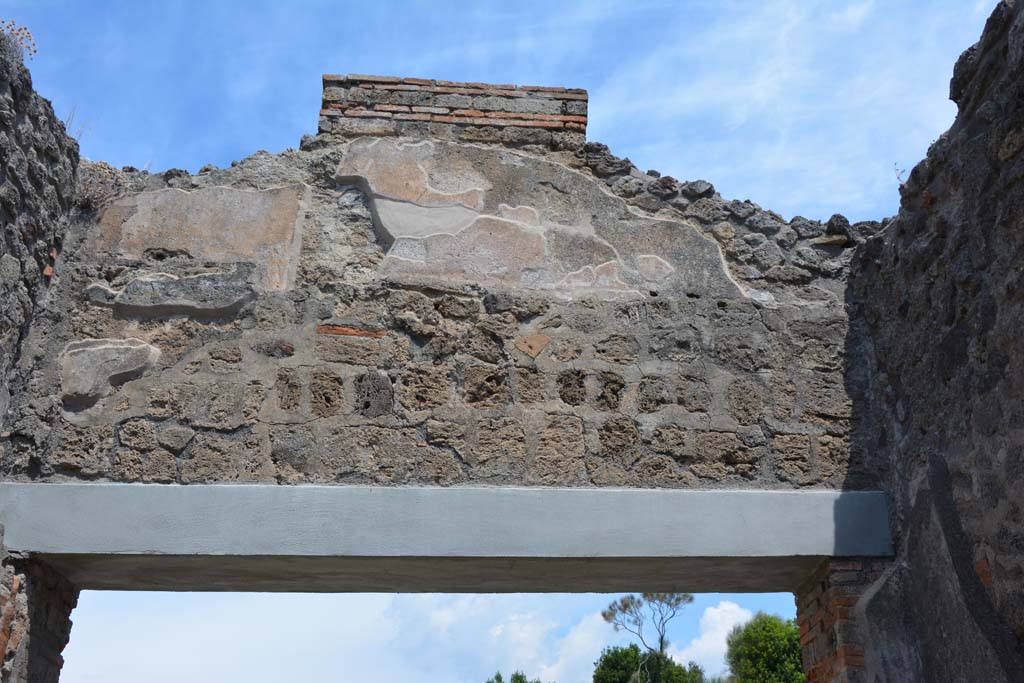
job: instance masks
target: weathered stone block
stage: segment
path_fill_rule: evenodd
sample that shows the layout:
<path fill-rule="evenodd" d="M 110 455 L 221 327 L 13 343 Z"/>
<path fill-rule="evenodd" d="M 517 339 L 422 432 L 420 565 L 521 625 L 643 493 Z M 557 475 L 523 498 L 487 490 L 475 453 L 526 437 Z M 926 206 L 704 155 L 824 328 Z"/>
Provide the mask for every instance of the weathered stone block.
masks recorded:
<path fill-rule="evenodd" d="M 187 392 L 187 405 L 183 417 L 190 424 L 196 427 L 223 430 L 234 430 L 250 422 L 250 418 L 245 414 L 251 391 L 249 385 L 233 382 L 213 382 L 202 385 L 193 385 Z"/>
<path fill-rule="evenodd" d="M 813 482 L 813 471 L 810 440 L 807 435 L 787 434 L 778 434 L 771 439 L 771 447 L 775 457 L 775 467 L 780 478 L 784 480 L 803 485 Z"/>
<path fill-rule="evenodd" d="M 563 485 L 578 484 L 585 474 L 583 458 L 584 454 L 583 423 L 578 417 L 566 415 L 552 415 L 539 431 L 537 438 L 537 447 L 536 454 L 530 465 L 529 478 L 536 483 L 544 485 Z"/>
<path fill-rule="evenodd" d="M 612 363 L 623 364 L 634 363 L 639 355 L 640 345 L 638 339 L 632 336 L 624 335 L 612 335 L 601 340 L 595 344 L 595 353 L 598 358 Z"/>
<path fill-rule="evenodd" d="M 560 373 L 557 380 L 559 388 L 559 396 L 563 402 L 571 406 L 578 406 L 583 404 L 586 399 L 586 374 L 580 370 L 567 370 Z"/>
<path fill-rule="evenodd" d="M 671 457 L 675 460 L 682 463 L 690 463 L 704 459 L 698 448 L 696 437 L 693 431 L 673 425 L 665 425 L 654 430 L 650 438 L 650 445 L 654 451 Z"/>
<path fill-rule="evenodd" d="M 319 448 L 314 435 L 308 428 L 296 426 L 274 429 L 270 435 L 270 457 L 275 467 L 278 480 L 287 483 L 300 483 L 306 481 L 315 480 L 315 476 L 321 471 L 322 457 L 318 452 Z"/>
<path fill-rule="evenodd" d="M 763 454 L 763 447 L 747 444 L 738 434 L 727 432 L 697 432 L 695 448 L 700 461 L 692 467 L 692 471 L 699 476 L 714 479 L 720 479 L 727 475 L 736 475 L 747 478 L 756 476 L 760 460 Z"/>
<path fill-rule="evenodd" d="M 381 343 L 378 339 L 350 336 L 340 336 L 328 334 L 318 334 L 315 341 L 315 351 L 317 358 L 324 361 L 366 366 L 374 366 L 380 363 L 382 355 Z"/>
<path fill-rule="evenodd" d="M 297 409 L 300 405 L 302 394 L 302 385 L 298 368 L 278 368 L 274 388 L 277 398 L 278 407 L 282 410 L 292 411 Z"/>
<path fill-rule="evenodd" d="M 391 380 L 386 374 L 375 372 L 370 372 L 358 376 L 353 380 L 356 412 L 366 417 L 378 417 L 391 414 L 393 409 L 393 398 L 394 392 Z"/>
<path fill-rule="evenodd" d="M 416 411 L 433 409 L 448 404 L 451 399 L 454 382 L 451 376 L 451 367 L 444 365 L 418 364 L 409 366 L 400 374 L 399 401 L 406 410 Z"/>
<path fill-rule="evenodd" d="M 625 382 L 621 376 L 611 372 L 602 372 L 596 377 L 597 385 L 597 395 L 594 400 L 594 406 L 597 410 L 608 411 L 617 410 L 620 405 L 622 393 L 625 387 Z"/>
<path fill-rule="evenodd" d="M 467 404 L 479 407 L 496 407 L 508 403 L 511 398 L 510 388 L 508 382 L 507 372 L 503 369 L 486 366 L 468 366 L 464 372 L 464 399 Z"/>
<path fill-rule="evenodd" d="M 505 481 L 517 481 L 521 479 L 526 467 L 526 454 L 523 427 L 518 420 L 507 418 L 483 419 L 477 426 L 477 445 L 471 450 L 467 460 L 471 467 L 471 474 L 474 479 L 489 479 Z"/>
<path fill-rule="evenodd" d="M 84 427 L 76 427 L 65 422 L 61 428 L 60 439 L 50 458 L 50 464 L 56 471 L 66 471 L 90 478 L 106 475 L 110 469 L 114 442 L 112 428 L 108 426 Z"/>
<path fill-rule="evenodd" d="M 730 415 L 738 422 L 745 425 L 756 424 L 761 420 L 764 409 L 764 389 L 758 381 L 748 378 L 739 378 L 729 384 L 726 399 Z"/>
<path fill-rule="evenodd" d="M 600 444 L 604 453 L 611 455 L 627 463 L 631 461 L 629 453 L 641 443 L 640 434 L 633 420 L 623 415 L 616 415 L 605 421 L 598 430 Z"/>
<path fill-rule="evenodd" d="M 342 378 L 332 372 L 321 370 L 315 370 L 310 373 L 309 385 L 310 389 L 310 404 L 312 413 L 318 417 L 327 417 L 340 414 L 348 410 Z"/>
<path fill-rule="evenodd" d="M 159 444 L 173 454 L 178 454 L 186 448 L 195 434 L 194 430 L 187 427 L 176 425 L 161 426 L 157 434 L 157 440 Z"/>
<path fill-rule="evenodd" d="M 432 420 L 427 421 L 426 428 L 427 441 L 430 445 L 451 450 L 461 457 L 467 457 L 470 450 L 467 440 L 467 431 L 464 424 L 443 420 Z"/>
<path fill-rule="evenodd" d="M 161 350 L 138 339 L 97 339 L 72 342 L 67 345 L 60 357 L 62 391 L 65 407 L 70 410 L 86 409 L 114 391 L 123 383 L 139 378 L 159 360 Z"/>
<path fill-rule="evenodd" d="M 118 445 L 141 451 L 149 451 L 157 446 L 156 429 L 153 422 L 144 419 L 128 420 L 121 424 L 118 430 Z"/>

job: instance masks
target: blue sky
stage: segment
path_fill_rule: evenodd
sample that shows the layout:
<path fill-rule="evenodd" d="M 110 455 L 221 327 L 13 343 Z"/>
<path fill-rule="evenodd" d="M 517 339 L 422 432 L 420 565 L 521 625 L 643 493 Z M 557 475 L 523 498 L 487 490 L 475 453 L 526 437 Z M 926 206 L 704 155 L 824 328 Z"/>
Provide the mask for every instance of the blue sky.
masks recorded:
<path fill-rule="evenodd" d="M 425 595 L 200 594 L 84 592 L 74 616 L 74 625 L 61 683 L 160 683 L 245 681 L 249 683 L 372 681 L 387 683 L 482 683 L 498 669 L 508 674 L 516 667 L 549 683 L 590 683 L 594 662 L 604 646 L 629 642 L 602 620 L 599 613 L 618 595 L 581 594 Z M 792 594 L 700 594 L 670 628 L 671 652 L 679 661 L 698 660 L 711 674 L 724 670 L 724 641 L 729 629 L 761 610 L 792 617 L 795 610 Z"/>
<path fill-rule="evenodd" d="M 956 108 L 947 100 L 950 71 L 960 52 L 975 41 L 996 0 L 755 0 L 442 2 L 113 1 L 0 0 L 0 18 L 13 18 L 34 31 L 40 52 L 30 64 L 37 89 L 51 99 L 62 118 L 73 112 L 84 156 L 122 166 L 197 169 L 208 162 L 224 166 L 259 149 L 274 151 L 297 146 L 301 135 L 315 132 L 323 72 L 345 72 L 588 88 L 591 94 L 589 136 L 638 164 L 683 179 L 708 178 L 726 197 L 747 198 L 783 214 L 825 218 L 838 211 L 856 220 L 891 216 L 898 208 L 896 169 L 910 169 L 952 121 Z M 75 616 L 74 638 L 66 653 L 65 683 L 247 680 L 251 682 L 357 680 L 480 683 L 496 669 L 521 668 L 550 682 L 584 682 L 601 647 L 618 639 L 598 614 L 613 596 L 266 595 L 130 594 L 85 593 Z M 696 658 L 713 673 L 721 669 L 725 632 L 758 609 L 793 616 L 792 596 L 703 595 L 679 620 L 671 634 L 679 659 Z"/>
<path fill-rule="evenodd" d="M 88 158 L 156 170 L 179 167 L 195 171 L 206 162 L 224 166 L 259 149 L 274 151 L 297 146 L 302 134 L 315 132 L 323 72 L 344 72 L 583 87 L 591 93 L 589 138 L 607 143 L 617 154 L 680 179 L 708 178 L 728 197 L 749 198 L 786 216 L 827 217 L 837 210 L 856 220 L 891 216 L 899 206 L 895 168 L 910 169 L 952 120 L 956 110 L 947 98 L 951 69 L 960 52 L 975 41 L 996 0 L 565 0 L 374 2 L 249 0 L 245 2 L 0 0 L 0 14 L 26 23 L 36 35 L 40 52 L 31 65 L 38 89 L 53 100 L 60 116 L 75 110 L 75 128 L 83 127 L 82 150 Z"/>

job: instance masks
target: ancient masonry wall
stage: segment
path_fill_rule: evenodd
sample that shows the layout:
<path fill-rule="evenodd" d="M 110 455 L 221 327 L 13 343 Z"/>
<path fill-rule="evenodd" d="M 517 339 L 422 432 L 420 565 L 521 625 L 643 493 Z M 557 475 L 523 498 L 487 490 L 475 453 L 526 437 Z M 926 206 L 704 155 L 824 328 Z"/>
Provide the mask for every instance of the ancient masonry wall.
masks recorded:
<path fill-rule="evenodd" d="M 585 140 L 588 95 L 585 90 L 554 87 L 505 85 L 348 74 L 323 76 L 323 96 L 319 132 L 347 135 L 401 135 L 472 141 L 498 141 L 508 144 L 539 144 L 560 148 L 579 148 Z"/>
<path fill-rule="evenodd" d="M 7 683 L 57 683 L 63 663 L 61 653 L 68 643 L 71 629 L 70 615 L 77 602 L 78 590 L 60 575 L 38 562 L 6 555 L 0 542 L 0 681 Z"/>
<path fill-rule="evenodd" d="M 21 61 L 20 50 L 0 31 L 0 192 L 0 377 L 0 432 L 4 432 L 10 396 L 22 386 L 22 377 L 16 369 L 34 362 L 32 358 L 23 358 L 22 343 L 40 303 L 44 301 L 53 272 L 53 265 L 62 247 L 65 216 L 71 205 L 78 154 L 78 144 L 66 135 L 62 124 L 55 117 L 50 103 L 33 92 L 30 74 Z"/>
<path fill-rule="evenodd" d="M 845 264 L 856 245 L 879 224 L 782 218 L 749 202 L 723 200 L 709 183 L 643 173 L 596 143 L 560 152 L 430 138 L 378 137 L 346 138 L 327 133 L 298 151 L 255 155 L 228 169 L 150 174 L 91 163 L 81 172 L 79 201 L 64 257 L 55 265 L 53 317 L 41 320 L 31 340 L 45 351 L 25 375 L 28 389 L 15 400 L 0 466 L 3 478 L 22 481 L 222 482 L 788 488 L 798 487 L 871 488 L 877 483 L 850 442 L 856 382 L 843 372 Z"/>
<path fill-rule="evenodd" d="M 7 436 L 10 400 L 25 389 L 25 369 L 38 361 L 37 348 L 26 342 L 32 326 L 48 315 L 45 311 L 56 261 L 62 249 L 67 213 L 71 206 L 78 160 L 78 144 L 66 135 L 49 102 L 34 93 L 29 73 L 23 64 L 20 50 L 0 31 L 0 256 L 0 434 Z M 43 565 L 7 554 L 3 545 L 3 526 L 0 520 L 0 681 L 15 683 L 56 683 L 62 663 L 60 654 L 68 640 L 71 624 L 69 615 L 77 599 L 77 590 Z"/>
<path fill-rule="evenodd" d="M 995 9 L 978 44 L 965 52 L 956 65 L 949 93 L 960 109 L 955 124 L 933 146 L 902 188 L 902 206 L 898 218 L 865 246 L 851 273 L 852 322 L 850 371 L 870 378 L 870 389 L 855 441 L 890 464 L 886 481 L 899 553 L 895 564 L 857 607 L 869 641 L 865 652 L 870 681 L 1024 681 L 1024 354 L 1020 343 L 1024 319 L 1024 67 L 1024 2 L 1002 2 Z"/>
<path fill-rule="evenodd" d="M 979 44 L 961 57 L 950 88 L 960 115 L 904 185 L 900 216 L 883 224 L 783 218 L 748 201 L 724 200 L 707 181 L 681 181 L 637 168 L 584 138 L 585 94 L 578 92 L 382 79 L 326 78 L 321 134 L 280 155 L 258 153 L 229 169 L 154 173 L 83 164 L 71 199 L 77 152 L 9 49 L 0 53 L 3 249 L 0 259 L 0 478 L 17 481 L 223 482 L 774 488 L 887 488 L 900 555 L 891 567 L 829 565 L 799 593 L 810 675 L 874 681 L 1024 681 L 1024 412 L 1024 359 L 1018 344 L 1024 313 L 1024 108 L 1024 5 L 999 3 Z M 49 671 L 55 671 L 74 592 L 25 558 L 2 557 L 0 627 L 6 669 L 21 665 L 31 642 Z"/>
<path fill-rule="evenodd" d="M 843 558 L 824 562 L 796 592 L 797 615 L 804 666 L 808 683 L 866 683 L 864 669 L 865 661 L 864 638 L 859 629 L 855 613 L 855 606 L 865 591 L 880 577 L 888 562 L 883 560 L 858 558 Z"/>

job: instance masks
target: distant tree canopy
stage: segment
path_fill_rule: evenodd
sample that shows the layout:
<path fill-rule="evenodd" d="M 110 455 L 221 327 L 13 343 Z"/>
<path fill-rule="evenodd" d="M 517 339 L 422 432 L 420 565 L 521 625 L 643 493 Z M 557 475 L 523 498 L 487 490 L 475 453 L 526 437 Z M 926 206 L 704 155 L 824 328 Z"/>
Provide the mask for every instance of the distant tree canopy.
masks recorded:
<path fill-rule="evenodd" d="M 614 626 L 616 631 L 624 630 L 635 636 L 646 649 L 664 656 L 669 643 L 666 635 L 669 622 L 679 615 L 684 607 L 693 602 L 693 595 L 686 593 L 643 593 L 639 595 L 627 595 L 612 603 L 602 613 L 603 619 Z"/>
<path fill-rule="evenodd" d="M 698 664 L 691 662 L 685 667 L 675 662 L 669 657 L 650 651 L 644 652 L 636 643 L 625 647 L 608 647 L 603 650 L 599 659 L 595 664 L 593 683 L 651 683 L 656 680 L 666 683 L 707 683 L 703 670 Z"/>
<path fill-rule="evenodd" d="M 668 677 L 668 663 L 678 666 L 665 654 L 668 644 L 667 631 L 669 623 L 689 604 L 693 602 L 693 595 L 686 593 L 643 593 L 626 595 L 613 602 L 602 613 L 603 619 L 614 626 L 616 631 L 625 630 L 637 638 L 644 649 L 640 655 L 639 665 L 646 671 L 646 678 L 640 683 L 672 683 Z M 700 681 L 704 681 L 702 671 Z"/>
<path fill-rule="evenodd" d="M 519 671 L 515 671 L 511 675 L 507 683 L 541 683 L 540 679 L 529 680 L 523 672 Z M 500 671 L 494 674 L 486 683 L 506 683 Z"/>
<path fill-rule="evenodd" d="M 793 620 L 784 620 L 777 616 L 759 612 L 753 619 L 745 624 L 734 627 L 727 640 L 727 661 L 737 683 L 804 683 L 799 630 Z"/>

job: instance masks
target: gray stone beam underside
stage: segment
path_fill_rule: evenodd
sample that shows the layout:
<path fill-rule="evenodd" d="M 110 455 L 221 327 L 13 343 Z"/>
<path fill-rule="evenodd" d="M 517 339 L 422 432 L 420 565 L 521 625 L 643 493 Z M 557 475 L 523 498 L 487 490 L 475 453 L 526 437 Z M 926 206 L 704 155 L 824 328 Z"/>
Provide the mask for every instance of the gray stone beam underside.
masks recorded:
<path fill-rule="evenodd" d="M 8 550 L 35 554 L 84 589 L 159 590 L 535 592 L 610 592 L 648 590 L 721 591 L 793 591 L 822 558 L 838 556 L 890 556 L 892 551 L 885 497 L 881 492 L 502 488 L 400 488 L 329 486 L 72 484 L 0 483 L 0 520 Z"/>

